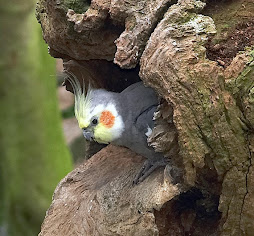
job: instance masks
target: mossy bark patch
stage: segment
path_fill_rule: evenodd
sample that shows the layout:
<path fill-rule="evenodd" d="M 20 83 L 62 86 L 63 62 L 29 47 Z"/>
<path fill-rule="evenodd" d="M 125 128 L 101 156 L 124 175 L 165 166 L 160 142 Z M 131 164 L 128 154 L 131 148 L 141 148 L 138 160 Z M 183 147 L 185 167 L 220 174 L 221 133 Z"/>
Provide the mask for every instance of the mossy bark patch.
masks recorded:
<path fill-rule="evenodd" d="M 142 208 L 138 213 L 146 217 L 132 222 L 131 227 L 141 226 L 134 229 L 137 235 L 166 235 L 169 229 L 177 235 L 189 234 L 202 235 L 202 233 L 222 235 L 247 235 L 254 231 L 253 216 L 253 191 L 251 187 L 253 182 L 252 160 L 253 150 L 253 78 L 252 51 L 249 47 L 252 43 L 252 18 L 254 4 L 252 0 L 229 1 L 207 1 L 207 7 L 203 10 L 206 1 L 183 0 L 175 1 L 160 0 L 152 1 L 104 1 L 94 0 L 85 14 L 78 14 L 73 11 L 68 11 L 67 20 L 74 24 L 67 38 L 74 36 L 89 41 L 84 50 L 80 50 L 80 43 L 76 44 L 77 40 L 69 41 L 68 47 L 62 48 L 55 41 L 50 53 L 63 57 L 68 61 L 75 60 L 79 64 L 76 70 L 89 70 L 93 82 L 107 88 L 116 81 L 107 72 L 105 78 L 95 68 L 98 58 L 112 60 L 122 68 L 132 68 L 140 64 L 139 75 L 146 85 L 153 87 L 163 99 L 162 103 L 156 116 L 157 125 L 149 142 L 158 150 L 163 151 L 166 157 L 170 157 L 181 171 L 182 175 L 178 184 L 178 193 L 166 203 L 160 205 L 155 213 L 147 214 L 147 209 Z M 113 189 L 106 193 L 103 179 L 97 178 L 96 199 L 101 192 L 109 206 L 103 214 L 112 220 L 108 225 L 103 224 L 101 232 L 126 233 L 131 231 L 124 231 L 116 213 L 118 197 L 125 191 L 130 192 L 124 188 L 128 170 L 132 173 L 132 165 L 130 159 L 125 159 L 124 175 L 118 168 L 117 181 L 109 172 L 108 179 Z M 76 182 L 67 178 L 57 191 L 52 207 L 55 212 L 48 214 L 42 233 L 44 235 L 51 226 L 50 219 L 55 220 L 55 225 L 62 225 L 61 217 L 56 214 L 63 204 L 71 202 L 73 194 L 82 198 L 82 192 L 72 192 Z M 108 55 L 106 51 L 101 50 L 102 46 L 95 38 L 99 31 L 105 49 L 112 38 L 104 37 L 105 29 L 109 30 L 112 24 L 119 27 L 115 48 Z M 92 227 L 85 229 L 92 230 L 102 225 L 96 211 L 90 216 L 94 219 Z M 168 182 L 168 173 L 172 172 L 167 165 L 163 175 L 162 185 Z M 154 184 L 145 182 L 147 191 L 154 193 Z M 145 219 L 150 230 L 145 231 L 140 224 Z M 142 205 L 141 196 L 137 191 L 139 198 L 134 200 L 134 204 Z M 89 166 L 95 168 L 92 161 L 83 166 L 85 173 Z M 74 186 L 68 186 L 71 191 L 66 194 L 64 190 L 67 182 Z M 86 209 L 90 208 L 89 202 L 79 202 Z M 56 6 L 49 16 L 53 18 L 58 11 Z M 48 42 L 52 43 L 59 35 L 55 34 Z M 120 79 L 119 88 L 127 84 Z M 122 160 L 116 161 L 116 166 L 122 166 Z M 125 79 L 129 82 L 132 77 L 130 73 Z M 159 175 L 153 175 L 150 180 L 155 180 Z M 135 67 L 134 74 L 138 73 L 139 67 Z M 203 212 L 213 212 L 211 216 Z M 95 47 L 96 42 L 97 52 L 93 54 Z M 78 170 L 74 174 L 75 179 L 78 175 Z M 131 205 L 124 209 L 132 210 Z M 181 204 L 188 207 L 180 209 Z M 119 70 L 125 75 L 126 70 Z M 107 198 L 110 191 L 112 198 Z M 116 182 L 123 186 L 118 188 Z M 120 195 L 114 195 L 117 190 Z M 95 162 L 99 163 L 96 155 Z M 170 225 L 166 225 L 171 218 Z M 173 191 L 174 185 L 169 188 Z M 249 37 L 251 42 L 245 40 Z M 116 227 L 121 231 L 115 231 Z M 97 59 L 93 61 L 84 60 Z M 186 205 L 191 201 L 190 206 Z"/>

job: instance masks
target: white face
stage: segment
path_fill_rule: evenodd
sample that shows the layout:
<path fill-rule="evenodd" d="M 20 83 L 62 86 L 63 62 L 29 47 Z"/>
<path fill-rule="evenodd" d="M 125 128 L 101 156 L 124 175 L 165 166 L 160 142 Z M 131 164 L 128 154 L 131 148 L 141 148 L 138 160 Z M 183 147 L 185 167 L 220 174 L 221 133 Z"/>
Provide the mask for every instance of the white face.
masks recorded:
<path fill-rule="evenodd" d="M 88 87 L 86 94 L 84 90 L 81 86 L 79 80 L 75 76 L 71 76 L 73 77 L 68 79 L 73 88 L 75 96 L 75 115 L 78 121 L 80 127 L 83 131 L 84 136 L 88 139 L 94 139 L 98 142 L 103 143 L 108 143 L 120 137 L 124 130 L 124 124 L 122 118 L 118 113 L 114 104 L 110 103 L 104 105 L 102 104 L 92 107 L 91 106 L 91 102 L 94 90 Z"/>
<path fill-rule="evenodd" d="M 122 118 L 118 113 L 114 105 L 115 104 L 108 103 L 110 104 L 103 105 L 101 104 L 96 106 L 92 109 L 88 109 L 89 111 L 90 112 L 85 112 L 86 116 L 86 117 L 79 122 L 80 126 L 82 129 L 86 129 L 86 128 L 90 129 L 93 134 L 95 141 L 99 142 L 100 143 L 108 143 L 120 137 L 122 133 L 124 130 L 124 124 Z M 96 118 L 97 122 L 93 122 Z"/>
<path fill-rule="evenodd" d="M 93 117 L 95 117 L 99 118 L 101 114 L 103 111 L 104 109 L 105 111 L 105 106 L 103 105 L 98 105 L 92 109 L 90 109 L 90 111 L 87 115 L 87 120 L 91 122 Z"/>

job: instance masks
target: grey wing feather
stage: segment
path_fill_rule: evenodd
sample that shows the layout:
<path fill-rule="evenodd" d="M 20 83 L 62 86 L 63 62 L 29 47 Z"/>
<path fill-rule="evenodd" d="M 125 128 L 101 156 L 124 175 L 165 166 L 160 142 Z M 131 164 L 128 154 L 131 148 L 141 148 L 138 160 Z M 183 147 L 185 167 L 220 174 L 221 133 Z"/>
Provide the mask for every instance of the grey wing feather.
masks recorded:
<path fill-rule="evenodd" d="M 121 93 L 122 103 L 127 105 L 126 108 L 128 108 L 129 117 L 131 116 L 134 122 L 135 121 L 136 121 L 140 115 L 153 107 L 158 106 L 158 98 L 155 92 L 152 88 L 146 87 L 144 86 L 143 82 L 138 82 L 128 87 L 123 91 Z"/>
<path fill-rule="evenodd" d="M 139 131 L 140 132 L 144 135 L 145 135 L 145 138 L 147 138 L 147 133 L 149 129 L 153 129 L 154 127 L 154 119 L 153 121 L 154 112 L 156 111 L 157 107 L 158 106 L 153 106 L 151 107 L 143 112 L 143 113 L 138 116 L 134 124 Z"/>
<path fill-rule="evenodd" d="M 152 88 L 145 87 L 141 81 L 132 85 L 125 89 L 120 95 L 118 101 L 120 113 L 121 113 L 124 120 L 125 126 L 125 130 L 120 139 L 114 141 L 115 144 L 125 146 L 142 155 L 148 158 L 152 158 L 155 154 L 152 148 L 148 147 L 146 134 L 148 130 L 148 128 L 153 129 L 154 125 L 153 116 L 157 108 L 158 104 L 158 98 L 156 94 Z"/>

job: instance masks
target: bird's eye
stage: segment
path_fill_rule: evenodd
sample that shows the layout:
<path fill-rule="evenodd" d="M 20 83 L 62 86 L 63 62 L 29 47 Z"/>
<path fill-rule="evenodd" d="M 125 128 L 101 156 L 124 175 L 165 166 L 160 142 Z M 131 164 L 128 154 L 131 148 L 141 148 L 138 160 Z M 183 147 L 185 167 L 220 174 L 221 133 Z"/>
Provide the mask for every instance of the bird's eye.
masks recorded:
<path fill-rule="evenodd" d="M 97 125 L 98 123 L 98 119 L 96 118 L 95 117 L 92 121 L 93 126 L 94 125 Z"/>

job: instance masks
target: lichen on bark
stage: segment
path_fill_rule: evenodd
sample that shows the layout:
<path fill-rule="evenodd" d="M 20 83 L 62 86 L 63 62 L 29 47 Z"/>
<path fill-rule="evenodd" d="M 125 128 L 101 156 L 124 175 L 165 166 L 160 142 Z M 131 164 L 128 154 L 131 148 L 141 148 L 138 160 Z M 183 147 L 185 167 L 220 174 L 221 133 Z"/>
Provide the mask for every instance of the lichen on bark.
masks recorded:
<path fill-rule="evenodd" d="M 85 197 L 89 192 L 101 197 L 95 204 L 97 212 L 80 215 L 85 222 L 89 220 L 89 230 L 97 234 L 144 235 L 167 235 L 168 230 L 178 235 L 186 234 L 201 235 L 205 232 L 209 235 L 249 235 L 254 231 L 253 218 L 253 169 L 252 165 L 253 147 L 253 66 L 252 37 L 246 46 L 243 35 L 250 35 L 252 24 L 248 22 L 254 14 L 247 9 L 253 9 L 254 5 L 250 0 L 232 1 L 207 1 L 207 7 L 204 1 L 185 0 L 173 1 L 160 0 L 156 1 L 106 1 L 93 0 L 88 10 L 82 13 L 72 9 L 60 13 L 59 6 L 51 5 L 50 1 L 40 0 L 49 18 L 61 20 L 61 25 L 54 29 L 54 21 L 42 22 L 44 36 L 51 48 L 51 53 L 55 56 L 61 56 L 68 64 L 72 58 L 78 65 L 73 73 L 90 74 L 97 87 L 105 87 L 114 91 L 119 91 L 131 82 L 138 81 L 131 76 L 137 72 L 145 84 L 154 88 L 163 100 L 156 116 L 156 127 L 148 142 L 158 151 L 164 152 L 165 156 L 171 158 L 177 169 L 181 169 L 181 175 L 177 185 L 168 178 L 170 172 L 169 165 L 162 174 L 162 169 L 141 183 L 134 195 L 133 189 L 125 188 L 134 167 L 126 158 L 126 166 L 113 179 L 110 168 L 108 175 L 87 178 L 88 166 L 92 168 L 101 163 L 100 156 L 108 155 L 110 164 L 111 156 L 122 152 L 121 148 L 113 147 L 107 148 L 111 152 L 98 154 L 82 167 L 70 174 L 73 178 L 88 179 L 89 187 L 84 190 Z M 49 221 L 54 220 L 55 225 L 61 223 L 61 218 L 56 217 L 56 211 L 70 221 L 63 232 L 68 232 L 69 227 L 76 226 L 74 209 L 68 214 L 60 208 L 74 196 L 79 197 L 77 204 L 87 208 L 90 203 L 74 189 L 84 188 L 85 183 L 79 183 L 77 188 L 74 181 L 68 177 L 58 186 L 51 209 L 46 218 L 40 235 L 45 235 L 52 226 Z M 163 186 L 168 189 L 159 205 L 154 204 L 153 198 L 146 202 L 141 196 L 151 190 L 152 197 L 157 190 L 159 197 Z M 102 217 L 112 217 L 105 225 L 95 216 L 99 211 Z M 141 206 L 143 214 L 139 217 L 129 209 Z M 127 193 L 130 205 L 123 205 L 123 193 Z M 227 53 L 223 48 L 235 41 L 236 48 L 230 45 L 231 52 Z M 113 62 L 122 68 L 136 68 L 130 73 L 113 65 Z M 118 220 L 128 218 L 128 224 L 122 224 Z M 246 27 L 240 32 L 240 24 L 244 23 Z M 83 177 L 77 172 L 84 168 Z M 114 210 L 104 207 L 107 202 Z M 102 196 L 109 196 L 111 191 L 112 195 L 104 201 Z M 105 178 L 115 184 L 104 183 Z M 75 229 L 76 236 L 83 231 Z M 93 231 L 100 224 L 100 231 Z M 115 78 L 109 75 L 116 71 Z M 224 6 L 226 14 L 219 8 Z M 238 31 L 242 36 L 234 37 Z M 60 35 L 64 38 L 56 42 Z M 122 211 L 127 211 L 123 218 Z M 123 74 L 126 79 L 120 80 Z M 121 163 L 123 155 L 117 163 Z M 82 228 L 82 222 L 77 224 Z M 118 214 L 122 215 L 117 219 Z"/>
<path fill-rule="evenodd" d="M 206 159 L 210 159 L 218 174 L 218 182 L 222 181 L 219 210 L 222 211 L 223 233 L 233 235 L 244 233 L 240 228 L 242 207 L 246 192 L 246 178 L 250 164 L 250 156 L 248 134 L 244 128 L 244 114 L 238 105 L 239 100 L 237 100 L 227 86 L 223 68 L 219 65 L 206 59 L 204 47 L 207 33 L 215 33 L 211 22 L 202 27 L 202 20 L 195 24 L 197 18 L 206 19 L 202 16 L 194 15 L 186 23 L 184 14 L 189 14 L 180 12 L 184 7 L 180 8 L 176 5 L 171 7 L 150 38 L 141 59 L 141 78 L 160 91 L 163 97 L 174 105 L 174 122 L 177 128 L 180 151 L 184 163 L 187 182 L 199 186 L 199 181 L 197 173 L 207 165 Z M 246 81 L 248 90 L 254 86 L 252 80 L 243 72 L 242 78 Z M 253 68 L 245 64 L 245 71 L 252 72 Z M 242 56 L 247 57 L 248 51 Z M 186 28 L 186 26 L 192 25 L 192 28 Z M 209 183 L 205 183 L 209 189 Z M 232 188 L 236 190 L 232 194 Z"/>

